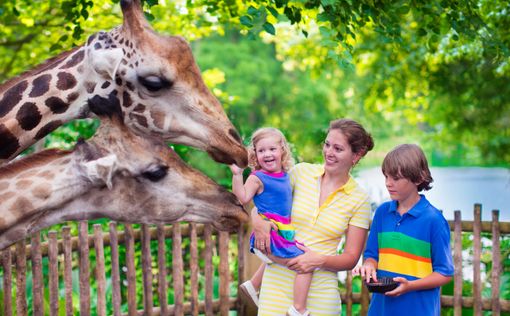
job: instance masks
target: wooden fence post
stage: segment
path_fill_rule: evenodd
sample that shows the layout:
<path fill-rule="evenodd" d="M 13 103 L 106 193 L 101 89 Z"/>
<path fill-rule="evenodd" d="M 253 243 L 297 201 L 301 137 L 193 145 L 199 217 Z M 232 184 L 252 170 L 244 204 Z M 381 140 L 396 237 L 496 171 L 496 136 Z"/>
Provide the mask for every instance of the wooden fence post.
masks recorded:
<path fill-rule="evenodd" d="M 44 314 L 43 286 L 42 265 L 42 257 L 40 245 L 41 241 L 40 237 L 40 233 L 37 233 L 32 236 L 31 241 L 31 252 L 32 270 L 33 294 L 32 307 L 34 316 L 43 316 Z"/>
<path fill-rule="evenodd" d="M 461 213 L 458 209 L 454 213 L 454 253 L 453 257 L 454 261 L 454 305 L 454 316 L 462 316 L 462 284 L 463 280 L 462 261 L 462 230 Z"/>
<path fill-rule="evenodd" d="M 481 204 L 475 204 L 474 211 L 473 239 L 473 291 L 474 303 L 473 307 L 475 316 L 482 316 L 482 298 L 481 294 L 482 290 L 481 283 L 481 266 L 480 268 L 481 260 Z"/>
<path fill-rule="evenodd" d="M 143 287 L 144 313 L 146 315 L 152 315 L 153 307 L 152 282 L 153 279 L 152 270 L 151 244 L 150 227 L 146 224 L 142 224 L 142 232 L 141 236 L 142 250 L 142 265 Z"/>
<path fill-rule="evenodd" d="M 166 262 L 165 232 L 165 226 L 162 224 L 158 224 L 157 227 L 158 251 L 158 282 L 159 302 L 161 315 L 168 315 L 167 289 L 167 284 L 166 279 L 167 275 Z"/>
<path fill-rule="evenodd" d="M 70 227 L 66 226 L 62 228 L 63 247 L 64 255 L 64 275 L 65 297 L 65 304 L 66 316 L 71 316 L 74 314 L 73 309 L 73 304 L 72 300 L 73 296 L 72 275 L 72 245 L 71 238 Z"/>
<path fill-rule="evenodd" d="M 229 234 L 228 232 L 220 231 L 219 234 L 219 246 L 218 244 L 220 258 L 219 269 L 220 285 L 219 283 L 220 306 L 220 315 L 224 316 L 228 316 L 230 307 L 229 304 L 229 280 L 230 278 L 228 256 Z"/>
<path fill-rule="evenodd" d="M 501 265 L 500 233 L 499 220 L 499 211 L 493 209 L 492 214 L 492 270 L 491 281 L 492 315 L 495 316 L 499 316 L 501 312 L 500 295 L 500 275 L 502 270 Z"/>
<path fill-rule="evenodd" d="M 199 312 L 198 289 L 198 280 L 199 264 L 198 259 L 197 236 L 197 227 L 195 223 L 190 223 L 190 254 L 191 290 L 191 298 L 190 296 L 191 304 L 191 315 L 198 316 Z"/>
<path fill-rule="evenodd" d="M 205 316 L 213 316 L 214 314 L 212 295 L 213 289 L 213 277 L 212 254 L 213 249 L 212 240 L 212 228 L 211 224 L 206 224 L 204 228 L 204 233 L 205 247 L 204 251 L 205 271 Z"/>
<path fill-rule="evenodd" d="M 114 222 L 109 222 L 109 230 L 111 253 L 111 268 L 112 290 L 112 294 L 113 316 L 121 316 L 121 298 L 120 275 L 119 255 L 118 246 L 118 242 L 117 224 Z"/>
<path fill-rule="evenodd" d="M 16 297 L 16 304 L 17 308 L 16 313 L 17 316 L 23 316 L 27 315 L 26 285 L 26 246 L 25 239 L 16 243 L 16 284 L 17 288 Z"/>
<path fill-rule="evenodd" d="M 97 316 L 106 316 L 106 280 L 105 273 L 104 250 L 104 244 L 101 224 L 94 224 L 94 244 L 96 256 L 96 272 L 97 294 Z"/>
<path fill-rule="evenodd" d="M 4 296 L 3 305 L 4 309 L 3 311 L 3 315 L 8 316 L 12 316 L 12 257 L 10 247 L 3 250 L 2 255 L 3 277 L 3 282 Z"/>
<path fill-rule="evenodd" d="M 181 316 L 179 315 L 184 315 L 183 302 L 184 293 L 183 274 L 182 244 L 181 228 L 180 223 L 176 223 L 172 225 L 173 227 L 173 234 L 172 245 L 173 249 L 172 256 L 173 275 L 174 287 L 174 315 Z"/>
<path fill-rule="evenodd" d="M 126 254 L 126 258 L 125 262 L 127 270 L 127 277 L 128 287 L 127 291 L 128 311 L 129 316 L 137 316 L 136 288 L 136 271 L 134 263 L 134 234 L 132 226 L 129 224 L 125 224 L 125 234 Z"/>
<path fill-rule="evenodd" d="M 89 260 L 88 228 L 88 221 L 80 221 L 79 224 L 79 277 L 80 285 L 79 283 L 80 295 L 80 316 L 90 316 L 90 289 Z"/>
<path fill-rule="evenodd" d="M 50 309 L 50 316 L 57 316 L 59 312 L 59 288 L 58 257 L 58 250 L 57 231 L 48 231 L 48 246 L 49 268 L 49 287 Z"/>

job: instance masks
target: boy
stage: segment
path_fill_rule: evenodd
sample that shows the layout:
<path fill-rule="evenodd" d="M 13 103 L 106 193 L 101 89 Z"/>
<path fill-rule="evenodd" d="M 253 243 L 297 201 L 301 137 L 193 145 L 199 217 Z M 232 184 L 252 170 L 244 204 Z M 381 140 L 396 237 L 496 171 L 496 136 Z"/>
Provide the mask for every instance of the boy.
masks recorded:
<path fill-rule="evenodd" d="M 354 275 L 359 275 L 368 282 L 371 278 L 377 281 L 377 277 L 391 277 L 400 284 L 397 288 L 383 294 L 373 293 L 368 315 L 406 315 L 410 313 L 417 315 L 440 315 L 440 286 L 449 282 L 454 272 L 450 246 L 450 230 L 447 222 L 441 213 L 419 192 L 423 190 L 430 190 L 432 179 L 424 152 L 416 145 L 404 144 L 398 146 L 388 153 L 383 162 L 382 171 L 386 180 L 386 186 L 392 200 L 381 205 L 376 211 L 370 230 L 365 252 L 363 265 L 352 270 Z"/>

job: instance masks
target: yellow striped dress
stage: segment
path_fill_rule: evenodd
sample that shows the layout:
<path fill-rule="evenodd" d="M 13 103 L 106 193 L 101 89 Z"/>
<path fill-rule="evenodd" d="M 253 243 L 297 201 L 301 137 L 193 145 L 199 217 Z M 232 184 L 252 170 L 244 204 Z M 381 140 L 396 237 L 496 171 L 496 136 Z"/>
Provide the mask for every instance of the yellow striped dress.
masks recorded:
<path fill-rule="evenodd" d="M 321 176 L 324 172 L 323 165 L 300 163 L 290 171 L 291 183 L 293 191 L 292 223 L 296 230 L 295 240 L 303 243 L 313 251 L 326 255 L 337 255 L 337 248 L 348 226 L 351 225 L 367 229 L 369 225 L 370 211 L 370 205 L 368 195 L 351 177 L 345 185 L 333 192 L 319 209 L 319 193 Z M 258 315 L 269 315 L 280 316 L 285 315 L 293 300 L 293 287 L 295 272 L 277 264 L 266 265 L 260 296 Z M 318 270 L 313 273 L 313 278 L 307 301 L 307 307 L 312 316 L 329 315 L 341 315 L 341 303 L 337 276 L 334 272 Z"/>

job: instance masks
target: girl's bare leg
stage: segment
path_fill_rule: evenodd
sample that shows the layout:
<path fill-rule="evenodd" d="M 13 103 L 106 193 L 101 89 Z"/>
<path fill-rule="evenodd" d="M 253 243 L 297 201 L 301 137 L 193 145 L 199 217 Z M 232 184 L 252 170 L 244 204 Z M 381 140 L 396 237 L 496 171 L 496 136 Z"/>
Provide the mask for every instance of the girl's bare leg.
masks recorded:
<path fill-rule="evenodd" d="M 313 273 L 307 273 L 305 274 L 296 274 L 294 285 L 294 307 L 298 312 L 303 313 L 307 310 L 306 305 L 309 290 L 312 279 Z"/>
<path fill-rule="evenodd" d="M 253 275 L 250 280 L 252 283 L 252 284 L 256 291 L 260 291 L 261 286 L 264 272 L 265 268 L 265 264 L 261 264 L 257 270 Z"/>

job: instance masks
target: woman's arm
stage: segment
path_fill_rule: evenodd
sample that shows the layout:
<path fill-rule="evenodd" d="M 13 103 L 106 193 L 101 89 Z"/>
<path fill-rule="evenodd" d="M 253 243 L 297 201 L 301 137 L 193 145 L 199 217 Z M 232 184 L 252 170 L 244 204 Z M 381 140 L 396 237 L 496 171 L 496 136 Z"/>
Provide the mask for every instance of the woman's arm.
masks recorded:
<path fill-rule="evenodd" d="M 254 207 L 251 212 L 251 218 L 253 227 L 253 231 L 255 240 L 254 246 L 264 254 L 271 254 L 270 243 L 270 233 L 271 229 L 278 230 L 277 226 L 273 223 L 265 220 L 261 218 L 256 207 Z"/>
<path fill-rule="evenodd" d="M 350 270 L 355 266 L 359 259 L 364 246 L 367 232 L 367 229 L 362 228 L 355 226 L 349 225 L 346 234 L 346 240 L 344 250 L 341 254 L 329 256 L 316 253 L 305 248 L 305 252 L 304 254 L 290 260 L 287 265 L 290 269 L 300 273 L 309 273 L 318 268 L 335 272 L 339 271 Z"/>

